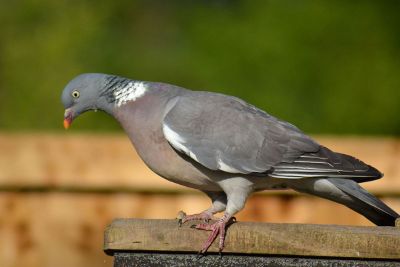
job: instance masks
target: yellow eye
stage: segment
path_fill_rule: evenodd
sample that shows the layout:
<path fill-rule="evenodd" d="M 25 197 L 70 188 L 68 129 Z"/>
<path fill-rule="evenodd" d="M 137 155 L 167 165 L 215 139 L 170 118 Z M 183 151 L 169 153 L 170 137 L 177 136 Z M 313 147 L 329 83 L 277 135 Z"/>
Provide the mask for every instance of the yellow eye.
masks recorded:
<path fill-rule="evenodd" d="M 73 98 L 78 98 L 80 95 L 79 91 L 75 90 L 74 90 L 71 95 L 72 95 Z"/>

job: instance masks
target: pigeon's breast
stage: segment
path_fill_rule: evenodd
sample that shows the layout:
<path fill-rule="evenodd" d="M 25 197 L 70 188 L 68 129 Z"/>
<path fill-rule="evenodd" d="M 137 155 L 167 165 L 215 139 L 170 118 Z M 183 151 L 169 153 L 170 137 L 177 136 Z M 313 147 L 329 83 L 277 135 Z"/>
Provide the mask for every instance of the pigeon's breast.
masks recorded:
<path fill-rule="evenodd" d="M 220 187 L 210 178 L 210 170 L 206 170 L 205 168 L 184 155 L 174 150 L 164 137 L 161 130 L 149 131 L 147 135 L 135 135 L 131 140 L 141 158 L 151 170 L 166 179 L 172 182 L 193 188 L 198 189 L 212 191 L 221 191 Z"/>
<path fill-rule="evenodd" d="M 156 173 L 169 181 L 186 186 L 197 189 L 209 191 L 221 191 L 221 189 L 217 184 L 213 178 L 219 174 L 205 168 L 189 158 L 173 149 L 164 136 L 162 129 L 162 121 L 167 103 L 155 97 L 146 96 L 130 104 L 126 104 L 117 110 L 114 115 L 124 129 L 139 155 L 149 168 Z"/>

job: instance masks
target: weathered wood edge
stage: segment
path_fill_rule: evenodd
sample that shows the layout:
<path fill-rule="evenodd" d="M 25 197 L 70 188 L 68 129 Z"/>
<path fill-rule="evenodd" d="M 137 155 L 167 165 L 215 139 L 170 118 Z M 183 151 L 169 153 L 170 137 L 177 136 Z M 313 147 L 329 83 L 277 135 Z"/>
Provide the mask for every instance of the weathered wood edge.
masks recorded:
<path fill-rule="evenodd" d="M 400 260 L 400 229 L 396 227 L 374 227 L 306 224 L 281 224 L 271 223 L 237 222 L 228 229 L 224 252 L 228 253 L 281 255 L 350 258 L 389 259 Z M 197 252 L 208 236 L 209 232 L 197 230 L 190 228 L 191 222 L 179 228 L 177 220 L 121 219 L 116 219 L 105 229 L 104 244 L 104 251 L 111 256 L 115 252 L 124 251 L 181 252 Z M 210 248 L 208 252 L 218 252 L 216 241 Z"/>

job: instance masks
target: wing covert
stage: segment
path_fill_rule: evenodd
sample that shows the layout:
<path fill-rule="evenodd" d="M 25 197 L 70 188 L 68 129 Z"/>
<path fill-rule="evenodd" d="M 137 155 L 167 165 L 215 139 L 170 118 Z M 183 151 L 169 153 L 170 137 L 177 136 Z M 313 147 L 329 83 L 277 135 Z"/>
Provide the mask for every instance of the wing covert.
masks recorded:
<path fill-rule="evenodd" d="M 283 162 L 291 162 L 304 153 L 318 151 L 320 146 L 294 126 L 286 122 L 281 121 L 261 110 L 237 98 L 220 94 L 205 92 L 190 92 L 180 97 L 176 104 L 171 108 L 164 118 L 163 125 L 163 131 L 164 135 L 172 147 L 206 167 L 213 170 L 220 170 L 225 172 L 246 174 L 253 173 L 268 173 L 274 165 Z"/>

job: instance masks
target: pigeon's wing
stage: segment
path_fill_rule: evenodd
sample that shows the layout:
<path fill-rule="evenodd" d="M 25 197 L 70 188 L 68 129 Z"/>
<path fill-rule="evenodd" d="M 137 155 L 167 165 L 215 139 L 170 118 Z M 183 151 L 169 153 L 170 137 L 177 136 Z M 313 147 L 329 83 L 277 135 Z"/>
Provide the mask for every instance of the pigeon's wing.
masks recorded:
<path fill-rule="evenodd" d="M 190 92 L 180 97 L 178 101 L 165 115 L 163 123 L 163 133 L 170 144 L 178 151 L 185 154 L 204 166 L 213 170 L 220 170 L 225 172 L 246 174 L 253 173 L 271 173 L 274 166 L 280 163 L 291 163 L 305 153 L 317 152 L 321 146 L 304 134 L 294 126 L 278 119 L 237 98 L 220 94 L 205 92 Z"/>
<path fill-rule="evenodd" d="M 334 152 L 325 147 L 321 146 L 317 152 L 308 152 L 303 154 L 292 162 L 291 163 L 285 162 L 281 162 L 274 166 L 274 170 L 269 176 L 277 178 L 290 178 L 292 179 L 308 177 L 319 178 L 348 178 L 357 182 L 365 182 L 381 178 L 383 174 L 373 167 L 351 156 Z"/>

